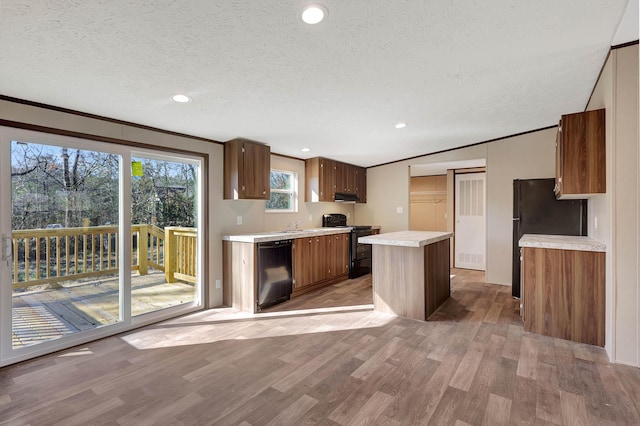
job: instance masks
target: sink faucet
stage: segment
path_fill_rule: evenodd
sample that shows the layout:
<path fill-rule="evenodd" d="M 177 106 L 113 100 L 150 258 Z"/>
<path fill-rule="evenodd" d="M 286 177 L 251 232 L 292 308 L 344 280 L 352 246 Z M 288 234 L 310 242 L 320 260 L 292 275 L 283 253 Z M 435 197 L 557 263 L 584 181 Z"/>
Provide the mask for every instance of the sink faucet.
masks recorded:
<path fill-rule="evenodd" d="M 301 221 L 296 221 L 295 224 L 295 230 L 298 230 L 298 226 L 303 222 Z"/>

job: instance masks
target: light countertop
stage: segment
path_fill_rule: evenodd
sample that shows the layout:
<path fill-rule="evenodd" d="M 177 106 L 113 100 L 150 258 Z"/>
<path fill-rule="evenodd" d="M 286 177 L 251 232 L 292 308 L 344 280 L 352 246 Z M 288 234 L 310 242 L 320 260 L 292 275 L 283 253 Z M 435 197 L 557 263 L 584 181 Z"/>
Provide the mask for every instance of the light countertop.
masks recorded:
<path fill-rule="evenodd" d="M 534 234 L 526 234 L 519 240 L 519 247 L 525 247 L 555 249 L 583 251 L 602 252 L 606 252 L 606 245 L 600 242 L 585 236 L 572 236 L 556 235 Z"/>
<path fill-rule="evenodd" d="M 315 228 L 288 232 L 280 231 L 276 231 L 260 233 L 237 235 L 227 235 L 222 237 L 223 240 L 228 241 L 255 243 L 276 241 L 283 240 L 335 234 L 344 233 L 349 233 L 352 229 L 349 227 L 325 227 L 323 228 Z"/>
<path fill-rule="evenodd" d="M 398 232 L 384 233 L 376 235 L 361 237 L 357 240 L 361 243 L 376 245 L 400 246 L 405 247 L 420 247 L 431 244 L 453 237 L 454 233 L 450 232 L 422 231 L 400 231 Z"/>

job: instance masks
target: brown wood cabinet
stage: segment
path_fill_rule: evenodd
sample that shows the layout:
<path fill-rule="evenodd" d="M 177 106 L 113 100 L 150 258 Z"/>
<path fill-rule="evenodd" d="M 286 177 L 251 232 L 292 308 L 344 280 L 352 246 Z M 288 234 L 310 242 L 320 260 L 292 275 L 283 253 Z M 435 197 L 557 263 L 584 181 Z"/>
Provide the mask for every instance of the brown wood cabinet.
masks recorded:
<path fill-rule="evenodd" d="M 367 190 L 366 192 L 367 184 L 367 177 L 366 168 L 362 167 L 355 167 L 355 171 L 356 175 L 355 179 L 356 185 L 356 194 L 358 198 L 357 202 L 362 203 L 366 203 L 367 199 Z"/>
<path fill-rule="evenodd" d="M 350 164 L 338 162 L 336 164 L 336 192 L 352 194 L 356 194 L 356 167 Z"/>
<path fill-rule="evenodd" d="M 557 199 L 584 198 L 594 194 L 606 193 L 606 172 L 605 109 L 572 114 L 563 115 L 559 123 L 556 139 L 556 184 L 555 191 Z"/>
<path fill-rule="evenodd" d="M 522 252 L 522 267 L 521 290 L 523 306 L 522 314 L 525 331 L 604 347 L 605 338 L 605 252 L 597 252 L 523 247 Z"/>
<path fill-rule="evenodd" d="M 335 192 L 358 195 L 359 202 L 366 203 L 366 170 L 365 168 L 320 157 L 314 157 L 305 161 L 305 184 L 306 188 L 305 199 L 306 202 L 330 202 L 335 200 Z"/>
<path fill-rule="evenodd" d="M 314 243 L 314 238 L 298 238 L 293 241 L 292 249 L 293 271 L 293 286 L 294 292 L 299 290 L 313 283 L 313 270 L 316 245 Z"/>
<path fill-rule="evenodd" d="M 340 234 L 330 235 L 331 239 L 330 254 L 329 277 L 332 278 L 347 275 L 349 266 L 349 254 L 350 234 L 348 233 Z"/>
<path fill-rule="evenodd" d="M 306 183 L 305 202 L 330 202 L 335 200 L 335 168 L 336 162 L 329 159 L 318 157 L 305 160 L 305 177 Z"/>
<path fill-rule="evenodd" d="M 244 139 L 235 139 L 224 143 L 224 199 L 253 199 L 268 200 L 270 196 L 270 148 L 266 145 Z"/>
<path fill-rule="evenodd" d="M 312 237 L 298 238 L 293 241 L 293 273 L 294 283 L 293 296 L 298 295 L 317 288 L 337 282 L 344 279 L 348 276 L 349 249 L 349 233 L 342 233 Z"/>

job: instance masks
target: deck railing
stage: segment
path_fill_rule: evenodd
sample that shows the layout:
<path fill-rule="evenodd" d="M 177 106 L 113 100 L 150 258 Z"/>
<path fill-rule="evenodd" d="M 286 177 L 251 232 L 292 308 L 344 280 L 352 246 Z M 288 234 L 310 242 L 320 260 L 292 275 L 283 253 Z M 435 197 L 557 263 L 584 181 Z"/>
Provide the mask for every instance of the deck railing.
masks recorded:
<path fill-rule="evenodd" d="M 13 256 L 13 288 L 20 288 L 46 284 L 53 285 L 65 281 L 115 274 L 119 271 L 119 231 L 117 226 L 96 226 L 89 227 L 19 230 L 12 232 Z M 142 275 L 148 274 L 149 267 L 165 272 L 166 282 L 184 281 L 196 283 L 196 251 L 197 232 L 195 228 L 167 227 L 163 230 L 154 225 L 139 224 L 131 226 L 131 237 L 132 269 Z"/>

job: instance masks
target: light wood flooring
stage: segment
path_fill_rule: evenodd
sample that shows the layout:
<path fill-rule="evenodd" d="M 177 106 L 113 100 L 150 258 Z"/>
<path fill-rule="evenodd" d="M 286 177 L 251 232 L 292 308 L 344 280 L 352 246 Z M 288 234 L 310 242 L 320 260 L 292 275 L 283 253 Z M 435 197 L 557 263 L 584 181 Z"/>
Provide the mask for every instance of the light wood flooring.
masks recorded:
<path fill-rule="evenodd" d="M 577 425 L 640 424 L 640 370 L 608 363 L 603 349 L 524 332 L 508 287 L 485 284 L 481 273 L 453 270 L 452 297 L 425 323 L 371 311 L 368 277 L 342 283 L 312 295 L 306 295 L 255 316 L 238 313 L 230 309 L 214 309 L 175 319 L 13 366 L 0 369 L 0 423 L 10 425 L 152 425 L 263 425 L 448 424 L 453 425 L 554 424 Z M 329 299 L 346 306 L 331 309 Z"/>

